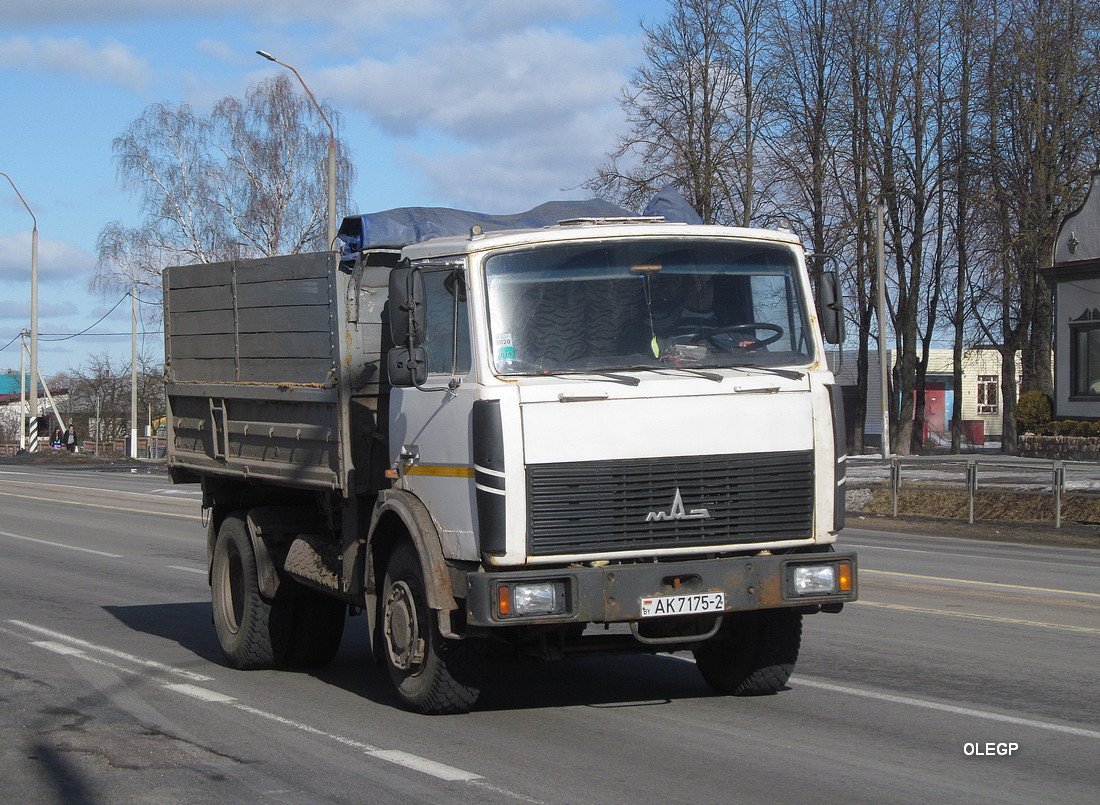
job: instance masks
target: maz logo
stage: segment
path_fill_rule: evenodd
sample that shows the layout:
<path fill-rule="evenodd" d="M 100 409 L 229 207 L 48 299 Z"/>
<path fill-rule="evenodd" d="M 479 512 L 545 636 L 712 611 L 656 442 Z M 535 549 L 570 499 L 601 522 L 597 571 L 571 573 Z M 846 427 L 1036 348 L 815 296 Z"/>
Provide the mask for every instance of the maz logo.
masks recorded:
<path fill-rule="evenodd" d="M 668 512 L 662 511 L 650 511 L 646 517 L 646 522 L 673 520 L 698 519 L 705 519 L 712 518 L 708 510 L 704 508 L 694 509 L 687 511 L 684 506 L 679 488 L 677 487 L 671 508 Z"/>

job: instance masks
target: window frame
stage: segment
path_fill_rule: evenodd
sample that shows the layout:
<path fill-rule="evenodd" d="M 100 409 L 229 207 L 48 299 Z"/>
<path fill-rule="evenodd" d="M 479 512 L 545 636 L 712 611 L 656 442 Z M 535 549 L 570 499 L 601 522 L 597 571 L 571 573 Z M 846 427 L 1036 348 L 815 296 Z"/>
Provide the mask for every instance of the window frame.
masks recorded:
<path fill-rule="evenodd" d="M 994 416 L 1000 413 L 999 395 L 1000 376 L 995 374 L 978 374 L 977 379 L 976 412 L 979 416 Z M 990 395 L 994 401 L 989 402 Z"/>

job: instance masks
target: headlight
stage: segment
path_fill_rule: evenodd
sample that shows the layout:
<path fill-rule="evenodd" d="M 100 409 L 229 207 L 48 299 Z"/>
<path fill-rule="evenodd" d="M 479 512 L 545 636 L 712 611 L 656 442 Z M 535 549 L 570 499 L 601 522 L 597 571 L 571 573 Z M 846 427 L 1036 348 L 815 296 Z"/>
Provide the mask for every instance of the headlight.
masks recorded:
<path fill-rule="evenodd" d="M 497 591 L 498 613 L 504 617 L 516 617 L 563 614 L 567 608 L 565 584 L 562 580 L 511 584 L 501 584 Z"/>
<path fill-rule="evenodd" d="M 835 565 L 796 565 L 792 567 L 791 581 L 793 592 L 799 596 L 810 596 L 832 594 L 837 592 L 837 575 Z"/>

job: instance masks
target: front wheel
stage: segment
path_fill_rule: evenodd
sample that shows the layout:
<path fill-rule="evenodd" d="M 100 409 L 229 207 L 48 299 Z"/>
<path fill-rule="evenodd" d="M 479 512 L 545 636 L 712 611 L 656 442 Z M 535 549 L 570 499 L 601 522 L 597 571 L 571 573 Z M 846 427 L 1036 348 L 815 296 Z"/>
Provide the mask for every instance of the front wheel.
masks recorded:
<path fill-rule="evenodd" d="M 412 544 L 404 541 L 396 548 L 387 565 L 382 606 L 384 660 L 393 685 L 404 704 L 414 711 L 426 714 L 450 714 L 467 712 L 475 703 L 480 692 L 480 671 L 482 656 L 477 647 L 469 642 L 444 638 L 439 631 L 435 613 L 428 606 L 420 560 Z"/>
<path fill-rule="evenodd" d="M 736 619 L 731 629 L 702 644 L 694 651 L 697 667 L 708 684 L 720 693 L 739 696 L 771 694 L 780 691 L 788 681 L 796 663 L 800 647 L 802 614 L 791 610 L 766 610 L 745 613 Z"/>

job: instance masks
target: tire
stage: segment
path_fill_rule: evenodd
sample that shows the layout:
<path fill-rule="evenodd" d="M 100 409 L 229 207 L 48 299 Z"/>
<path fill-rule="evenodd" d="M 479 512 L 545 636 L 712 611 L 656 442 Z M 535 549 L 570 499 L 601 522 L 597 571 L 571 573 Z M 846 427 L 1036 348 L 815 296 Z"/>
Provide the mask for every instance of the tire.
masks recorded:
<path fill-rule="evenodd" d="M 789 610 L 767 610 L 746 613 L 735 623 L 731 631 L 723 633 L 695 649 L 694 653 L 698 669 L 708 684 L 721 694 L 742 696 L 774 694 L 785 686 L 796 664 L 800 646 L 802 614 Z"/>
<path fill-rule="evenodd" d="M 229 665 L 240 670 L 273 668 L 286 640 L 282 639 L 285 629 L 272 628 L 284 621 L 260 592 L 254 552 L 245 521 L 246 512 L 241 511 L 227 516 L 220 526 L 213 555 L 211 579 L 213 618 L 221 649 Z"/>
<path fill-rule="evenodd" d="M 410 709 L 421 714 L 450 714 L 465 713 L 475 704 L 479 694 L 482 656 L 480 647 L 467 641 L 445 639 L 439 632 L 435 612 L 428 608 L 422 569 L 418 555 L 412 544 L 406 541 L 397 546 L 388 562 L 382 594 L 381 642 L 384 662 L 391 680 L 401 700 Z"/>
<path fill-rule="evenodd" d="M 342 602 L 285 579 L 281 581 L 278 594 L 273 601 L 265 597 L 260 592 L 254 551 L 245 520 L 248 513 L 241 511 L 226 517 L 219 530 L 213 558 L 211 579 L 213 618 L 222 652 L 231 667 L 243 670 L 279 668 L 318 668 L 328 664 L 338 651 L 344 629 L 346 606 Z"/>

